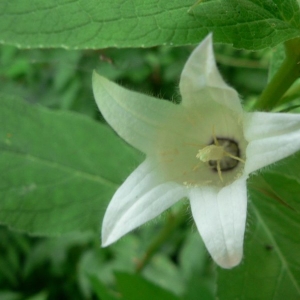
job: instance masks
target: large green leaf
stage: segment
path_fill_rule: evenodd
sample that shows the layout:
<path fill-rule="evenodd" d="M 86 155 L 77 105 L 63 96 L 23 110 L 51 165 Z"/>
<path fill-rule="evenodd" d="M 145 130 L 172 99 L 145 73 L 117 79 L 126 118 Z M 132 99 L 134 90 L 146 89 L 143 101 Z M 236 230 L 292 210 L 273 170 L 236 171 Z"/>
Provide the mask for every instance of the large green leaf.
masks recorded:
<path fill-rule="evenodd" d="M 235 47 L 253 50 L 261 49 L 274 46 L 286 40 L 300 36 L 300 15 L 298 2 L 294 0 L 225 0 L 221 1 L 217 0 L 211 0 L 195 7 L 193 11 L 196 19 L 204 25 L 209 31 L 213 31 L 215 40 L 225 43 L 232 43 Z"/>
<path fill-rule="evenodd" d="M 218 287 L 218 295 L 220 300 L 239 299 L 275 300 L 286 299 L 292 300 L 300 299 L 300 218 L 300 203 L 299 199 L 300 191 L 300 155 L 298 154 L 281 162 L 278 166 L 274 167 L 255 177 L 250 180 L 250 200 L 247 231 L 245 243 L 245 251 L 244 260 L 241 265 L 234 269 L 229 271 L 225 270 L 219 270 Z"/>
<path fill-rule="evenodd" d="M 93 229 L 99 229 L 102 217 L 107 204 L 115 190 L 137 164 L 136 152 L 125 144 L 107 127 L 80 115 L 68 112 L 54 112 L 41 107 L 28 104 L 21 100 L 8 97 L 0 96 L 0 153 L 0 222 L 13 228 L 35 234 L 52 235 L 66 232 Z"/>
<path fill-rule="evenodd" d="M 158 45 L 174 45 L 197 44 L 209 32 L 214 32 L 215 41 L 232 44 L 236 47 L 255 50 L 271 46 L 300 35 L 300 20 L 299 6 L 296 0 L 221 0 L 202 1 L 198 5 L 192 6 L 197 0 L 175 0 L 169 1 L 141 0 L 100 0 L 74 0 L 1 0 L 0 5 L 0 42 L 25 47 L 61 47 L 77 49 L 112 47 L 148 47 Z"/>
<path fill-rule="evenodd" d="M 142 300 L 140 299 L 147 300 L 180 300 L 180 298 L 174 295 L 169 291 L 165 290 L 157 285 L 156 285 L 137 274 L 131 274 L 118 272 L 116 275 L 117 284 L 122 295 L 122 299 L 127 300 Z"/>
<path fill-rule="evenodd" d="M 120 299 L 116 297 L 112 295 L 111 295 L 107 287 L 101 282 L 99 280 L 96 276 L 91 275 L 90 278 L 89 278 L 94 291 L 95 291 L 99 300 L 118 300 Z"/>

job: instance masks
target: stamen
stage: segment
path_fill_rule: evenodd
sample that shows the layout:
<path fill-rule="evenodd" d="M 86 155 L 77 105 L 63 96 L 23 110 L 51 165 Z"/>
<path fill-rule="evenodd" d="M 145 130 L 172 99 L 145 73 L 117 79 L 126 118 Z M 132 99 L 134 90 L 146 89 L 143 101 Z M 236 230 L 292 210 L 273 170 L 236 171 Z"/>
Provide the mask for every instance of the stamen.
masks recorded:
<path fill-rule="evenodd" d="M 217 163 L 217 169 L 219 177 L 221 181 L 222 183 L 223 181 L 223 180 L 220 164 L 220 160 L 218 160 Z"/>
<path fill-rule="evenodd" d="M 215 129 L 213 125 L 212 132 L 214 143 L 215 145 L 219 146 L 219 144 L 215 134 Z"/>
<path fill-rule="evenodd" d="M 225 156 L 226 156 L 230 157 L 235 160 L 237 160 L 245 164 L 245 161 L 242 159 L 229 153 L 225 151 L 224 150 Z"/>

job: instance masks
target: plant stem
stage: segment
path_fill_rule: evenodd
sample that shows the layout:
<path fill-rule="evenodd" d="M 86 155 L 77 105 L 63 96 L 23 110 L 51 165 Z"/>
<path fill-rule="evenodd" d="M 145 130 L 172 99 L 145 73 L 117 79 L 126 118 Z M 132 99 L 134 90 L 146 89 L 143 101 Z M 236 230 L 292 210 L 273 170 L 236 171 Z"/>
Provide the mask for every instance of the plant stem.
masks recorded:
<path fill-rule="evenodd" d="M 169 237 L 171 233 L 181 225 L 185 219 L 186 215 L 185 211 L 181 210 L 178 214 L 174 215 L 175 214 L 170 214 L 168 217 L 167 223 L 157 236 L 152 242 L 148 248 L 144 256 L 137 264 L 136 269 L 136 273 L 140 273 L 145 267 L 149 262 L 153 256 L 156 252 Z"/>
<path fill-rule="evenodd" d="M 280 103 L 281 98 L 293 83 L 296 79 L 300 77 L 300 39 L 298 38 L 285 42 L 285 50 L 286 56 L 282 64 L 261 95 L 253 109 L 266 111 L 270 110 Z"/>

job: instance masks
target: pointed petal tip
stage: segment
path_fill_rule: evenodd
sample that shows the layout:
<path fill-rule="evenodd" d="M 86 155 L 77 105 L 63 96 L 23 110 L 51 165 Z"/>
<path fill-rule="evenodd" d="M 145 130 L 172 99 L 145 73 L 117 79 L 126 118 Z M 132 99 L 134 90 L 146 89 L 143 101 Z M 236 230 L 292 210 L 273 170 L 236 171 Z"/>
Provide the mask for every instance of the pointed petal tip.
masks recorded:
<path fill-rule="evenodd" d="M 99 104 L 99 99 L 101 99 L 101 97 L 98 97 L 99 88 L 101 87 L 102 83 L 102 82 L 105 78 L 100 75 L 95 71 L 97 70 L 93 70 L 92 77 L 92 87 L 95 99 L 97 104 Z"/>
<path fill-rule="evenodd" d="M 106 248 L 108 245 L 105 243 L 101 243 L 101 248 Z"/>
<path fill-rule="evenodd" d="M 96 71 L 97 70 L 93 70 L 92 75 L 92 82 L 94 85 L 96 78 L 100 76 Z"/>
<path fill-rule="evenodd" d="M 214 59 L 213 49 L 212 44 L 213 46 L 213 34 L 211 33 L 209 33 L 199 44 L 195 49 L 193 52 L 195 53 L 199 51 L 204 52 L 209 51 L 212 55 Z"/>
<path fill-rule="evenodd" d="M 103 231 L 102 230 L 101 243 L 101 247 L 104 248 L 109 246 L 118 240 L 118 238 L 115 238 L 108 234 Z"/>
<path fill-rule="evenodd" d="M 97 103 L 97 101 L 96 92 L 98 88 L 102 86 L 104 84 L 110 82 L 108 79 L 99 74 L 98 74 L 96 70 L 93 70 L 92 77 L 92 86 L 94 94 Z"/>
<path fill-rule="evenodd" d="M 231 269 L 235 267 L 240 264 L 241 261 L 243 256 L 242 253 L 236 253 L 236 254 L 229 256 L 221 257 L 217 259 L 215 259 L 215 262 L 221 267 L 225 269 Z"/>
<path fill-rule="evenodd" d="M 101 246 L 103 248 L 105 248 L 111 244 L 112 243 L 110 243 L 106 241 L 102 241 Z"/>
<path fill-rule="evenodd" d="M 207 110 L 208 105 L 213 105 L 215 108 L 224 107 L 240 114 L 243 110 L 237 92 L 224 81 L 216 65 L 213 47 L 213 33 L 209 33 L 194 50 L 188 59 L 181 74 L 179 86 L 182 99 L 182 104 L 186 106 L 196 106 L 204 110 Z"/>
<path fill-rule="evenodd" d="M 208 34 L 207 35 L 203 40 L 202 43 L 207 42 L 212 44 L 213 42 L 213 32 L 211 32 Z"/>
<path fill-rule="evenodd" d="M 284 113 L 256 112 L 248 113 L 250 112 L 244 114 L 244 134 L 246 139 L 249 143 L 246 150 L 246 156 L 247 158 L 245 168 L 246 173 L 251 173 L 281 160 L 291 155 L 300 150 L 300 114 Z"/>
<path fill-rule="evenodd" d="M 223 188 L 219 191 L 211 188 L 198 188 L 191 191 L 190 198 L 192 214 L 200 234 L 213 260 L 221 267 L 227 269 L 233 268 L 241 262 L 243 255 L 243 245 L 247 211 L 247 199 L 246 176 L 243 176 L 231 184 Z"/>

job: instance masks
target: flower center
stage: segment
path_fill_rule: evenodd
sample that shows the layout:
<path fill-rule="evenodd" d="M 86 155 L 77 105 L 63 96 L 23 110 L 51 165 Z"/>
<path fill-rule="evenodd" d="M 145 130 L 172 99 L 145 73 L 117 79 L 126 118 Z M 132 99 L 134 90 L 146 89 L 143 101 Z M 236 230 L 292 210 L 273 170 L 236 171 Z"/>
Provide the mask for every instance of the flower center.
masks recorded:
<path fill-rule="evenodd" d="M 215 171 L 217 171 L 221 181 L 223 181 L 222 175 L 222 171 L 229 171 L 235 168 L 241 162 L 245 163 L 240 157 L 240 151 L 238 145 L 234 140 L 226 138 L 218 138 L 214 136 L 213 140 L 211 144 L 199 150 L 196 157 L 203 162 L 208 162 L 208 165 Z"/>
<path fill-rule="evenodd" d="M 218 147 L 223 149 L 222 150 L 222 157 L 218 158 L 213 158 L 212 156 L 208 162 L 208 163 L 216 172 L 217 170 L 217 162 L 219 159 L 220 163 L 220 167 L 221 171 L 228 171 L 234 169 L 239 163 L 240 161 L 244 162 L 240 159 L 240 153 L 238 145 L 236 142 L 230 139 L 221 138 L 217 138 L 217 141 L 219 145 Z M 213 146 L 215 145 L 213 144 L 207 147 Z"/>

